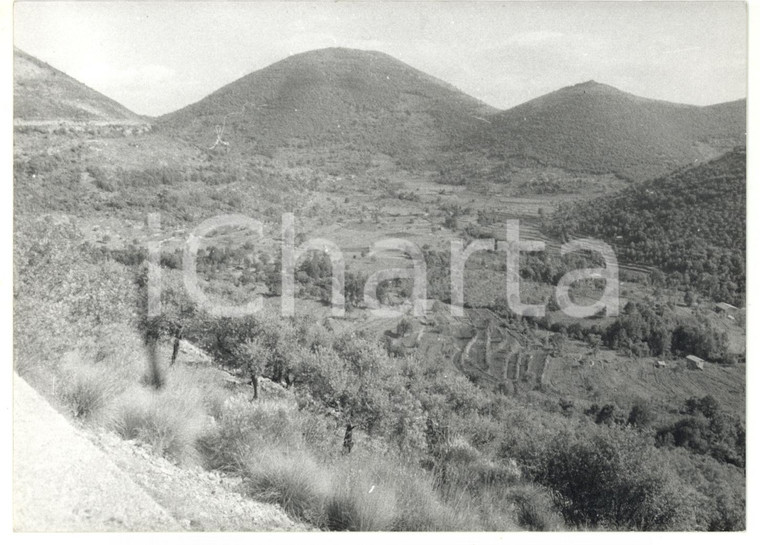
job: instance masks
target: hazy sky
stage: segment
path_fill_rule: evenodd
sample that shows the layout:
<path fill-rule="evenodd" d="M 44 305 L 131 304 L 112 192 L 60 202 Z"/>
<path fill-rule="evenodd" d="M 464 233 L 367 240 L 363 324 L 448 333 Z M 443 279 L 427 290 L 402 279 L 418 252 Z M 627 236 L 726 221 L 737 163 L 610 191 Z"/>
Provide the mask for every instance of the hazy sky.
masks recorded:
<path fill-rule="evenodd" d="M 742 2 L 338 2 L 18 2 L 15 7 L 15 45 L 141 114 L 160 115 L 196 101 L 225 84 L 287 56 L 312 49 L 337 46 L 379 50 L 446 81 L 495 107 L 506 108 L 567 85 L 593 79 L 642 96 L 692 104 L 710 104 L 746 97 L 746 9 Z"/>

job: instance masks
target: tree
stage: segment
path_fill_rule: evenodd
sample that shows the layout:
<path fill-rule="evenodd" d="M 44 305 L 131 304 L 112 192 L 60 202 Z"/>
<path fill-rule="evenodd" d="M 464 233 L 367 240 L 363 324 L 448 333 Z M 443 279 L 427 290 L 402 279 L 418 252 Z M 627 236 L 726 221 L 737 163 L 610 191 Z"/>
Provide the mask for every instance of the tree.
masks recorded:
<path fill-rule="evenodd" d="M 351 308 L 358 306 L 363 300 L 364 295 L 363 291 L 366 283 L 367 277 L 364 273 L 347 270 L 345 274 L 345 290 L 344 299 L 348 307 Z"/>
<path fill-rule="evenodd" d="M 688 523 L 688 518 L 695 507 L 689 504 L 689 496 L 683 491 L 665 464 L 662 456 L 651 444 L 636 433 L 613 428 L 597 428 L 597 432 L 589 437 L 574 437 L 570 434 L 563 434 L 552 441 L 541 457 L 538 480 L 553 490 L 556 495 L 558 506 L 569 524 L 584 526 L 644 530 L 656 530 L 677 529 Z"/>
<path fill-rule="evenodd" d="M 262 374 L 271 356 L 271 351 L 258 339 L 249 339 L 236 350 L 240 365 L 254 390 L 253 399 L 258 399 L 259 395 L 259 378 Z"/>
<path fill-rule="evenodd" d="M 599 411 L 596 416 L 595 422 L 598 424 L 612 424 L 614 421 L 616 408 L 615 405 L 609 404 L 605 404 Z"/>
<path fill-rule="evenodd" d="M 399 321 L 397 325 L 396 332 L 399 337 L 402 337 L 411 332 L 413 328 L 412 321 L 405 317 Z"/>
<path fill-rule="evenodd" d="M 564 334 L 559 333 L 555 333 L 550 336 L 549 340 L 549 344 L 551 348 L 551 355 L 554 357 L 558 357 L 563 349 L 564 345 L 566 339 Z"/>
<path fill-rule="evenodd" d="M 654 269 L 650 274 L 650 279 L 652 284 L 657 287 L 661 287 L 665 285 L 665 275 L 658 269 Z"/>
<path fill-rule="evenodd" d="M 650 425 L 655 420 L 656 414 L 650 405 L 644 401 L 639 401 L 633 405 L 628 417 L 628 424 L 638 428 L 644 428 Z"/>
<path fill-rule="evenodd" d="M 368 433 L 392 437 L 400 444 L 414 443 L 416 435 L 421 434 L 421 408 L 410 393 L 396 367 L 377 343 L 352 335 L 339 337 L 330 347 L 318 346 L 312 352 L 300 354 L 300 371 L 303 375 L 303 384 L 314 399 L 337 414 L 345 426 L 345 438 L 351 438 L 351 447 L 355 429 L 359 428 Z"/>
<path fill-rule="evenodd" d="M 267 267 L 264 276 L 264 282 L 268 289 L 270 294 L 277 296 L 282 295 L 282 263 L 280 258 L 278 257 L 276 261 L 268 266 Z"/>
<path fill-rule="evenodd" d="M 684 296 L 684 302 L 687 307 L 692 307 L 697 301 L 697 300 L 696 296 L 692 290 L 687 290 Z"/>

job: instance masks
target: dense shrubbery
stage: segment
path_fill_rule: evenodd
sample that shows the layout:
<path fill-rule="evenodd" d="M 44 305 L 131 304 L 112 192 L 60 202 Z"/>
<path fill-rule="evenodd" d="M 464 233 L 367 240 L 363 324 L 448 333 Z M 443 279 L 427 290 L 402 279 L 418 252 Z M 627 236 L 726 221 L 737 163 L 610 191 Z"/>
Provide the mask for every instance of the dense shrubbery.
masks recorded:
<path fill-rule="evenodd" d="M 594 324 L 553 322 L 547 317 L 529 320 L 544 328 L 575 340 L 583 341 L 595 347 L 602 343 L 609 348 L 638 357 L 657 356 L 679 356 L 694 355 L 710 361 L 722 363 L 734 363 L 737 355 L 729 353 L 728 335 L 715 326 L 707 319 L 699 315 L 691 316 L 679 316 L 667 305 L 628 302 L 622 314 L 605 327 L 599 324 Z M 509 314 L 508 309 L 503 309 L 499 304 L 501 300 L 497 300 L 494 306 L 494 311 Z M 549 310 L 553 309 L 553 298 L 548 303 Z M 506 302 L 501 306 L 506 307 Z"/>
<path fill-rule="evenodd" d="M 720 462 L 730 464 L 739 467 L 745 467 L 745 437 L 746 433 L 743 425 L 736 417 L 720 410 L 716 401 L 710 395 L 702 398 L 690 398 L 686 403 L 686 410 L 687 416 L 658 429 L 656 438 L 658 446 L 672 446 L 685 448 L 695 453 L 708 455 Z"/>
<path fill-rule="evenodd" d="M 656 356 L 673 354 L 682 356 L 693 354 L 711 361 L 728 362 L 728 339 L 726 333 L 715 328 L 709 321 L 694 317 L 678 317 L 666 306 L 660 306 L 653 309 L 644 304 L 629 303 L 624 314 L 613 322 L 602 335 L 603 342 L 610 348 L 628 351 L 638 356 Z"/>
<path fill-rule="evenodd" d="M 76 227 L 67 221 L 55 221 L 48 217 L 35 220 L 24 220 L 16 224 L 17 233 L 24 234 L 15 238 L 14 263 L 16 269 L 14 311 L 14 344 L 17 369 L 41 369 L 46 361 L 55 361 L 63 354 L 76 347 L 78 332 L 91 332 L 112 323 L 133 324 L 137 298 L 135 287 L 130 279 L 131 271 L 79 242 L 81 236 Z"/>
<path fill-rule="evenodd" d="M 559 207 L 548 228 L 559 236 L 580 234 L 601 238 L 613 244 L 621 261 L 655 266 L 668 274 L 667 281 L 674 286 L 697 290 L 716 300 L 727 301 L 737 305 L 743 305 L 746 282 L 745 273 L 746 187 L 746 155 L 744 149 L 738 149 L 716 160 L 690 169 L 678 171 L 666 177 L 630 187 L 617 195 L 579 204 Z"/>
<path fill-rule="evenodd" d="M 559 495 L 561 508 L 567 521 L 578 526 L 647 530 L 683 529 L 691 527 L 693 522 L 688 519 L 690 512 L 685 487 L 669 473 L 666 459 L 636 433 L 607 429 L 601 429 L 589 437 L 574 437 L 563 434 L 551 441 L 541 456 L 536 478 Z"/>

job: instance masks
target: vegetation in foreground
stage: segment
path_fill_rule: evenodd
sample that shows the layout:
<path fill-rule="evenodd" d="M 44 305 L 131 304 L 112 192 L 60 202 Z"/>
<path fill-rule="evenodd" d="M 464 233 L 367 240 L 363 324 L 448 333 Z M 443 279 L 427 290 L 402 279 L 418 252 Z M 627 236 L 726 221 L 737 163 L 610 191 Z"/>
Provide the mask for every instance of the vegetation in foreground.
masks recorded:
<path fill-rule="evenodd" d="M 224 378 L 213 368 L 192 368 L 180 363 L 167 369 L 163 388 L 156 390 L 145 378 L 145 350 L 140 336 L 140 266 L 128 267 L 80 243 L 80 234 L 65 222 L 24 219 L 23 229 L 17 230 L 16 367 L 32 384 L 54 396 L 72 416 L 149 444 L 159 453 L 182 463 L 195 463 L 241 475 L 248 495 L 281 504 L 293 516 L 325 529 L 400 530 L 454 529 L 483 530 L 583 528 L 658 530 L 686 529 L 737 530 L 744 527 L 744 429 L 742 423 L 708 398 L 685 400 L 680 414 L 652 414 L 645 401 L 628 414 L 619 407 L 579 407 L 513 398 L 481 389 L 445 365 L 408 355 L 395 358 L 373 339 L 338 331 L 307 319 L 284 319 L 270 315 L 223 321 L 194 310 L 183 297 L 178 278 L 166 270 L 164 335 L 158 355 L 167 363 L 169 334 L 178 325 L 219 364 L 279 382 L 289 376 L 290 389 L 263 380 L 260 398 L 252 401 L 252 390 L 242 385 L 237 393 L 227 390 Z M 346 426 L 355 427 L 353 448 L 346 448 Z"/>

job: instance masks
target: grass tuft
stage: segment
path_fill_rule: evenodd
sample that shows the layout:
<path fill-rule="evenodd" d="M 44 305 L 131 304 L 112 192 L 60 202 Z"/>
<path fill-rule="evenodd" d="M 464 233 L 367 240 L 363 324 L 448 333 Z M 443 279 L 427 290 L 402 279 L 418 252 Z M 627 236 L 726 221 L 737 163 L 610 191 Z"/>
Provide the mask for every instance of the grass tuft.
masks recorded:
<path fill-rule="evenodd" d="M 64 405 L 76 418 L 88 420 L 96 418 L 113 398 L 117 391 L 117 387 L 113 378 L 109 375 L 108 370 L 92 365 L 82 363 L 81 365 L 68 367 L 63 370 L 57 384 L 57 393 L 59 398 Z"/>
<path fill-rule="evenodd" d="M 330 494 L 330 474 L 326 469 L 303 452 L 282 452 L 272 449 L 250 457 L 244 465 L 244 476 L 249 494 L 256 499 L 278 504 L 289 514 L 321 527 L 324 523 L 325 505 Z"/>
<path fill-rule="evenodd" d="M 396 501 L 396 492 L 392 483 L 384 482 L 371 478 L 365 472 L 353 470 L 348 474 L 337 473 L 334 478 L 333 490 L 326 505 L 326 513 L 327 527 L 331 530 L 346 531 L 392 531 L 397 514 Z"/>
<path fill-rule="evenodd" d="M 161 391 L 154 391 L 136 387 L 127 391 L 118 401 L 112 417 L 112 426 L 124 439 L 135 439 L 151 446 L 157 454 L 179 461 L 191 461 L 197 458 L 196 442 L 203 432 L 207 423 L 207 418 L 203 410 L 197 391 L 182 389 L 173 389 Z"/>
<path fill-rule="evenodd" d="M 533 531 L 549 531 L 560 530 L 564 527 L 560 516 L 557 512 L 547 492 L 536 488 L 532 486 L 525 486 L 512 491 L 511 496 L 515 504 L 518 523 L 525 529 Z"/>

